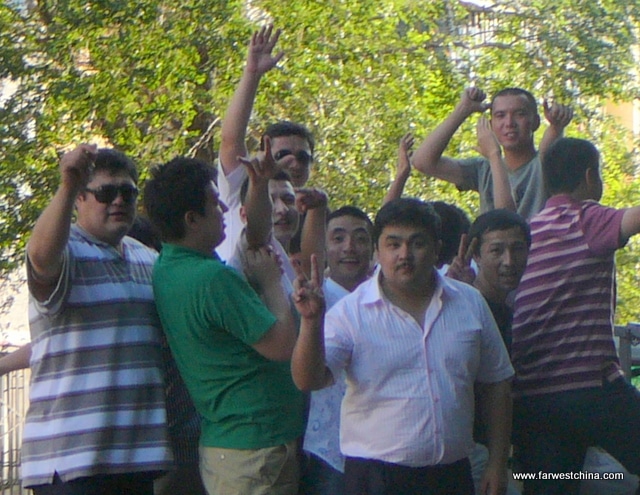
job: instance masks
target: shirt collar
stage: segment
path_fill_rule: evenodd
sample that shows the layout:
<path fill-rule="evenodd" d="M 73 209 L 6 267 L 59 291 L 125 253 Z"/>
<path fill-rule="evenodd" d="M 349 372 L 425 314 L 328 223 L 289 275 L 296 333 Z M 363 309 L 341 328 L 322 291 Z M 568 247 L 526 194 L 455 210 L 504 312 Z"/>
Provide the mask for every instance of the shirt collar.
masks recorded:
<path fill-rule="evenodd" d="M 367 281 L 363 283 L 363 289 L 362 302 L 365 304 L 374 304 L 378 302 L 387 301 L 382 290 L 380 283 L 381 270 L 378 269 L 374 275 Z M 432 298 L 442 298 L 448 296 L 446 295 L 459 292 L 459 288 L 455 284 L 450 278 L 443 276 L 434 269 L 436 280 L 436 287 Z"/>

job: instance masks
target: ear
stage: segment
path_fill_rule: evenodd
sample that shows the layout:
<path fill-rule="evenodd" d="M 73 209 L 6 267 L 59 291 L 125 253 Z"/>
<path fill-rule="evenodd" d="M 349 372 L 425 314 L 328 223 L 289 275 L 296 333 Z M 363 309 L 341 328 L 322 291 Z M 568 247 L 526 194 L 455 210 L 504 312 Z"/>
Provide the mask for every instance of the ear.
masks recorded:
<path fill-rule="evenodd" d="M 592 167 L 587 167 L 585 171 L 584 178 L 584 182 L 588 187 L 592 187 L 594 183 L 594 181 L 600 178 L 595 176 L 599 174 L 599 170 L 596 169 Z"/>
<path fill-rule="evenodd" d="M 247 222 L 247 218 L 246 209 L 244 205 L 243 204 L 240 208 L 239 213 L 240 213 L 240 217 L 243 223 L 246 224 Z"/>
<path fill-rule="evenodd" d="M 532 128 L 533 132 L 537 131 L 540 126 L 541 121 L 540 116 L 537 112 L 536 112 L 534 116 L 532 124 Z"/>
<path fill-rule="evenodd" d="M 185 228 L 189 231 L 193 230 L 197 230 L 198 225 L 199 215 L 194 211 L 187 211 L 184 215 L 183 219 L 185 224 Z"/>

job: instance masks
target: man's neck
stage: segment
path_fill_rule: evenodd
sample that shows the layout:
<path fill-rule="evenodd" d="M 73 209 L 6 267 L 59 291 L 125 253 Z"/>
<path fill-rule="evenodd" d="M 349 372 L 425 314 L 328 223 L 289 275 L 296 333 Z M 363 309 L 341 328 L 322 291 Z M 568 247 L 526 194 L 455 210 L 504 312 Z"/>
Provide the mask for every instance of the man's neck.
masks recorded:
<path fill-rule="evenodd" d="M 536 156 L 536 152 L 535 148 L 532 143 L 531 147 L 513 150 L 503 150 L 504 154 L 504 160 L 505 164 L 510 171 L 514 171 L 518 169 L 524 165 L 528 163 Z"/>

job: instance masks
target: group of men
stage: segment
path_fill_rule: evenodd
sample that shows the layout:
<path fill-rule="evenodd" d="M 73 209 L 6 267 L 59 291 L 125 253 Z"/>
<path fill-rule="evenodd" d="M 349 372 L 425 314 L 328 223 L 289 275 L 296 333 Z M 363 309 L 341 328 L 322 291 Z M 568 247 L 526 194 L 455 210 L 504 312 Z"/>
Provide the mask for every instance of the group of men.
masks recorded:
<path fill-rule="evenodd" d="M 459 104 L 409 158 L 410 138 L 403 138 L 400 155 L 408 167 L 480 193 L 482 214 L 472 225 L 447 277 L 439 273 L 442 232 L 449 229 L 431 203 L 399 196 L 408 173 L 405 165 L 374 221 L 352 204 L 330 212 L 324 192 L 306 187 L 314 157 L 314 138 L 304 126 L 281 121 L 265 130 L 260 153 L 250 159 L 244 142 L 259 81 L 283 56 L 272 54 L 279 34 L 268 27 L 251 37 L 246 67 L 224 118 L 218 168 L 180 156 L 154 169 L 144 187 L 144 209 L 163 240 L 160 256 L 126 235 L 136 217 L 137 174 L 131 161 L 119 152 L 82 145 L 61 157 L 59 189 L 37 222 L 26 250 L 31 299 L 31 403 L 26 419 L 22 459 L 24 484 L 37 494 L 153 494 L 153 482 L 173 465 L 165 405 L 167 360 L 174 360 L 199 416 L 199 478 L 192 488 L 186 481 L 172 493 L 247 494 L 505 494 L 508 488 L 507 463 L 513 441 L 519 472 L 580 472 L 587 447 L 600 446 L 612 454 L 632 473 L 640 474 L 640 397 L 622 376 L 613 344 L 614 252 L 640 231 L 640 208 L 614 210 L 597 204 L 602 192 L 599 153 L 588 141 L 561 137 L 572 111 L 561 105 L 544 106 L 549 125 L 537 153 L 533 137 L 540 124 L 536 100 L 517 87 L 501 91 L 488 106 L 478 88 L 465 89 Z M 478 122 L 479 159 L 455 160 L 441 156 L 463 120 L 490 107 L 491 117 Z M 526 480 L 525 494 L 578 494 L 579 480 Z M 474 482 L 471 456 L 479 442 L 487 456 Z M 162 353 L 165 339 L 172 354 Z"/>

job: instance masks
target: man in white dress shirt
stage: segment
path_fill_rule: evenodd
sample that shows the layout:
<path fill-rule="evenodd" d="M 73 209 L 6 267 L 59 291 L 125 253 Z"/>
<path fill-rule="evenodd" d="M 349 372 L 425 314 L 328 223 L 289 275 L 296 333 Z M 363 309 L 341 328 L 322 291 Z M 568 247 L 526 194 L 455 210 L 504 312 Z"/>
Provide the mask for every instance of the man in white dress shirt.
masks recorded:
<path fill-rule="evenodd" d="M 379 211 L 374 224 L 374 238 L 380 266 L 379 273 L 339 301 L 325 316 L 326 337 L 322 327 L 301 329 L 292 360 L 292 372 L 296 385 L 303 390 L 316 390 L 327 386 L 345 369 L 347 389 L 342 405 L 340 440 L 342 453 L 346 456 L 345 479 L 346 494 L 420 494 L 467 495 L 474 492 L 468 456 L 474 446 L 472 435 L 475 381 L 486 384 L 480 407 L 488 427 L 490 457 L 482 484 L 482 494 L 503 494 L 507 484 L 506 467 L 510 438 L 511 411 L 510 382 L 513 372 L 504 344 L 485 301 L 475 289 L 465 284 L 443 278 L 434 269 L 440 247 L 440 219 L 431 206 L 417 199 L 403 198 L 389 202 Z"/>

